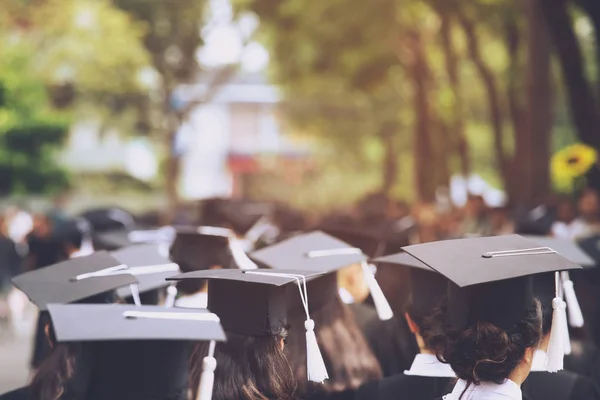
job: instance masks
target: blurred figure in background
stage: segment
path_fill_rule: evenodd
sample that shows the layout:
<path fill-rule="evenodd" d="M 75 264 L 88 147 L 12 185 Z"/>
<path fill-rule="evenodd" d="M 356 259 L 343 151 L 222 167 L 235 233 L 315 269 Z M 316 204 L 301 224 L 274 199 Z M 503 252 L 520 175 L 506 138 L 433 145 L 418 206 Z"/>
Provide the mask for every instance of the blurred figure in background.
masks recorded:
<path fill-rule="evenodd" d="M 579 217 L 574 220 L 570 226 L 571 236 L 576 239 L 580 239 L 592 236 L 600 233 L 600 200 L 597 191 L 592 189 L 586 189 L 581 196 L 578 203 Z"/>
<path fill-rule="evenodd" d="M 573 202 L 567 197 L 558 199 L 556 207 L 556 219 L 553 224 L 551 230 L 552 235 L 559 238 L 569 239 L 573 237 L 571 225 L 576 217 L 576 211 Z"/>
<path fill-rule="evenodd" d="M 53 235 L 53 227 L 49 218 L 42 214 L 34 215 L 33 230 L 27 236 L 27 240 L 28 250 L 25 262 L 25 270 L 32 270 L 54 264 L 67 258 L 58 238 Z"/>
<path fill-rule="evenodd" d="M 460 234 L 467 237 L 472 236 L 489 236 L 492 232 L 492 227 L 487 214 L 487 209 L 484 200 L 482 196 L 470 195 L 464 209 L 464 215 L 462 223 L 460 227 Z"/>

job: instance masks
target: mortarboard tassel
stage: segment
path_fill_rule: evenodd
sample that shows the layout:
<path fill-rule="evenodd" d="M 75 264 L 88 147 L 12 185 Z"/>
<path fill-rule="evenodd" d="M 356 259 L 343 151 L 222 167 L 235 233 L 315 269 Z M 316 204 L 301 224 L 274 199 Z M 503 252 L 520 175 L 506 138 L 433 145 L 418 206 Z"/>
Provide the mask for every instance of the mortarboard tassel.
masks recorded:
<path fill-rule="evenodd" d="M 258 268 L 256 264 L 249 258 L 243 249 L 238 239 L 234 237 L 229 237 L 229 247 L 231 251 L 233 257 L 238 267 L 243 270 L 249 270 Z"/>
<path fill-rule="evenodd" d="M 563 364 L 565 345 L 565 340 L 564 335 L 565 329 L 563 324 L 566 324 L 566 314 L 561 314 L 566 311 L 565 309 L 565 304 L 560 295 L 560 276 L 558 272 L 555 273 L 555 285 L 556 297 L 553 299 L 552 304 L 553 310 L 551 331 L 547 354 L 546 369 L 549 372 L 557 372 L 563 369 Z"/>
<path fill-rule="evenodd" d="M 567 309 L 569 325 L 575 328 L 581 328 L 584 324 L 584 320 L 583 316 L 576 294 L 574 290 L 574 285 L 570 278 L 569 273 L 565 271 L 561 272 L 563 289 L 565 298 L 567 305 Z"/>
<path fill-rule="evenodd" d="M 165 305 L 164 303 L 165 308 L 170 308 L 174 307 L 176 298 L 178 291 L 174 284 L 167 287 L 167 296 L 165 300 Z"/>
<path fill-rule="evenodd" d="M 305 327 L 306 331 L 307 359 L 307 379 L 312 382 L 324 383 L 322 382 L 329 378 L 326 366 L 321 353 L 314 331 L 315 323 L 310 317 L 308 303 L 308 294 L 306 284 L 306 278 L 301 275 L 282 273 L 251 271 L 246 272 L 252 274 L 278 276 L 292 278 L 296 280 L 300 294 L 301 299 L 306 315 Z M 302 278 L 302 284 L 300 281 Z"/>
<path fill-rule="evenodd" d="M 378 315 L 380 320 L 388 320 L 392 318 L 394 314 L 373 273 L 370 269 L 366 261 L 362 261 L 363 273 L 376 309 Z"/>
<path fill-rule="evenodd" d="M 214 356 L 214 353 L 216 345 L 216 341 L 211 341 L 209 347 L 208 355 L 203 359 L 202 373 L 200 379 L 198 394 L 195 400 L 211 400 L 212 396 L 213 389 L 214 383 L 214 372 L 217 366 L 217 362 Z"/>

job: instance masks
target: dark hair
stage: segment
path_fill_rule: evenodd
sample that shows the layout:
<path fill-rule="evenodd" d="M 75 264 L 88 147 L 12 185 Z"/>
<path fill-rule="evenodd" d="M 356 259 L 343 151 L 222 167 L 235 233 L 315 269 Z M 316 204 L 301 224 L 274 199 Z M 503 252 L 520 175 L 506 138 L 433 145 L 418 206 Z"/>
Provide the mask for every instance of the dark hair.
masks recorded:
<path fill-rule="evenodd" d="M 354 389 L 369 381 L 382 378 L 382 370 L 376 358 L 373 354 L 357 324 L 351 311 L 346 305 L 342 303 L 338 296 L 335 297 L 322 306 L 311 312 L 311 317 L 315 323 L 315 334 L 330 378 L 323 384 L 313 385 L 309 383 L 307 379 L 306 340 L 304 322 L 305 314 L 292 315 L 290 319 L 290 338 L 288 342 L 288 350 L 293 369 L 299 384 L 301 395 L 311 391 L 340 392 L 350 389 Z"/>
<path fill-rule="evenodd" d="M 409 302 L 406 307 L 406 311 L 412 320 L 419 328 L 419 334 L 422 338 L 425 346 L 428 350 L 435 351 L 442 348 L 445 342 L 445 338 L 443 330 L 443 320 L 444 316 L 440 308 L 435 308 L 429 313 L 424 313 L 410 301 Z"/>
<path fill-rule="evenodd" d="M 67 386 L 67 382 L 73 377 L 75 370 L 75 358 L 73 348 L 66 344 L 57 344 L 47 358 L 43 360 L 32 379 L 30 385 L 32 397 L 39 400 L 58 400 L 65 393 Z"/>
<path fill-rule="evenodd" d="M 465 380 L 470 384 L 478 384 L 482 382 L 493 382 L 499 384 L 504 382 L 523 359 L 527 349 L 537 346 L 542 336 L 542 324 L 540 304 L 537 298 L 530 308 L 526 317 L 507 330 L 498 327 L 488 322 L 481 321 L 464 329 L 456 330 L 444 325 L 445 344 L 438 349 L 438 357 L 443 362 L 450 364 L 458 378 Z"/>
<path fill-rule="evenodd" d="M 215 372 L 213 395 L 213 400 L 265 400 L 272 399 L 291 400 L 295 398 L 296 384 L 290 365 L 285 352 L 281 347 L 281 339 L 285 340 L 288 332 L 282 328 L 272 335 L 261 337 L 251 337 L 227 332 L 227 342 L 217 344 L 214 355 L 217 361 L 217 368 Z M 195 398 L 201 376 L 203 358 L 208 352 L 209 343 L 203 342 L 197 346 L 192 356 L 191 377 L 192 390 Z"/>

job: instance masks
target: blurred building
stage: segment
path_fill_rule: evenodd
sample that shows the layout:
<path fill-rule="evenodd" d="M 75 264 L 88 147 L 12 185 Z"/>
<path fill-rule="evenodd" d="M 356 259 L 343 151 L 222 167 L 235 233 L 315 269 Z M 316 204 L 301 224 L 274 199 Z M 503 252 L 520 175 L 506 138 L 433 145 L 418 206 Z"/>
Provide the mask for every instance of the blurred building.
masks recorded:
<path fill-rule="evenodd" d="M 307 147 L 296 142 L 289 135 L 285 135 L 279 115 L 281 97 L 278 88 L 267 83 L 262 74 L 240 74 L 217 88 L 209 102 L 199 104 L 191 114 L 190 121 L 180 130 L 178 146 L 181 150 L 182 160 L 181 187 L 183 197 L 191 199 L 218 196 L 242 196 L 246 194 L 251 181 L 265 172 L 276 172 L 284 176 L 291 174 L 302 166 L 309 153 Z M 196 84 L 182 87 L 177 91 L 178 101 L 184 104 L 201 99 L 209 89 L 210 76 L 206 81 L 200 81 Z"/>
<path fill-rule="evenodd" d="M 249 182 L 267 171 L 275 172 L 284 176 L 301 168 L 309 153 L 306 146 L 294 142 L 288 135 L 284 135 L 279 115 L 281 97 L 278 88 L 267 83 L 262 74 L 239 74 L 218 87 L 210 87 L 211 75 L 204 75 L 195 84 L 183 85 L 175 91 L 173 103 L 176 108 L 196 103 L 186 124 L 182 125 L 176 137 L 175 149 L 181 159 L 180 190 L 183 199 L 197 199 L 218 196 L 242 196 L 247 192 Z M 142 181 L 154 179 L 158 172 L 160 147 L 143 138 L 133 138 L 114 129 L 103 130 L 100 122 L 83 121 L 72 126 L 70 138 L 62 158 L 65 164 L 75 171 L 97 173 L 116 171 L 124 172 Z M 208 90 L 212 93 L 209 100 L 205 97 Z"/>

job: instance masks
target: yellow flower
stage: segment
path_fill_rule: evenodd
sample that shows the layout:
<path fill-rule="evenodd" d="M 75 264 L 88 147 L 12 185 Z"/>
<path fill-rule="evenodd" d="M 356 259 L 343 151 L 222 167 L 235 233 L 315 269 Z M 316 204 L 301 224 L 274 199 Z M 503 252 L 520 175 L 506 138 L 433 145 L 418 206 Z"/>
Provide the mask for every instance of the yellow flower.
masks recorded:
<path fill-rule="evenodd" d="M 551 168 L 553 180 L 557 186 L 564 189 L 573 188 L 574 180 L 586 174 L 589 170 L 598 160 L 596 149 L 583 144 L 575 144 L 565 148 L 553 155 L 551 162 Z"/>

